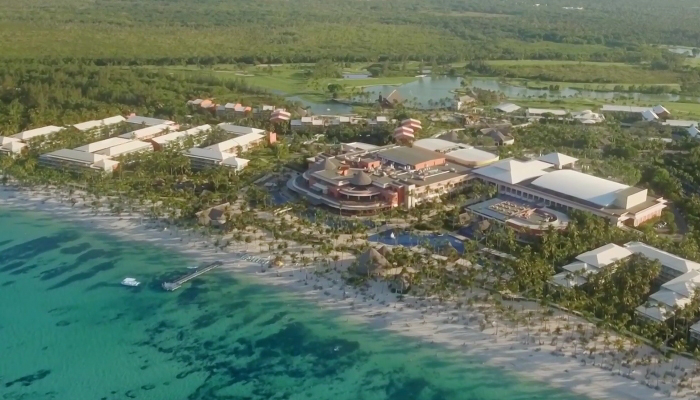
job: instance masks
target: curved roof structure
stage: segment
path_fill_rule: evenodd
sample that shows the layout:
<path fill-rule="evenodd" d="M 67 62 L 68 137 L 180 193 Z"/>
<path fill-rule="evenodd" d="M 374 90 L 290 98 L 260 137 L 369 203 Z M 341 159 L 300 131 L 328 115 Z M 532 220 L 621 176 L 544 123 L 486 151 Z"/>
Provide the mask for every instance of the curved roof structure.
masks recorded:
<path fill-rule="evenodd" d="M 463 148 L 445 154 L 448 159 L 457 163 L 463 164 L 467 166 L 480 166 L 498 161 L 499 160 L 499 156 L 495 154 L 474 148 Z"/>
<path fill-rule="evenodd" d="M 629 188 L 629 186 L 572 170 L 560 170 L 545 174 L 532 181 L 532 185 L 557 193 L 572 197 L 576 199 L 589 202 L 601 207 L 607 207 L 613 204 L 617 198 L 617 193 L 622 190 Z"/>
<path fill-rule="evenodd" d="M 363 171 L 358 171 L 360 172 L 356 172 L 354 176 L 350 179 L 350 183 L 353 185 L 358 186 L 367 186 L 372 184 L 372 179 L 368 174 Z"/>
<path fill-rule="evenodd" d="M 471 147 L 462 144 L 456 143 L 446 140 L 435 138 L 428 138 L 417 140 L 413 145 L 413 147 L 419 147 L 426 150 L 441 152 L 449 151 L 454 149 L 467 148 Z"/>

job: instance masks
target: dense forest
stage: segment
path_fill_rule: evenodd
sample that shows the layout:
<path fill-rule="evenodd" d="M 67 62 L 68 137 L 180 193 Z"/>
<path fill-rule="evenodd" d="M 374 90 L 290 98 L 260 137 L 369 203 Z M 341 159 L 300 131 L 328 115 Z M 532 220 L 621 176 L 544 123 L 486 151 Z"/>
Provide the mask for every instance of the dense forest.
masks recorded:
<path fill-rule="evenodd" d="M 554 0 L 541 4 L 500 0 L 434 0 L 429 2 L 414 0 L 384 1 L 297 0 L 293 2 L 270 0 L 264 2 L 203 0 L 140 0 L 28 0 L 24 1 L 0 0 L 0 41 L 3 45 L 0 57 L 40 58 L 92 58 L 98 63 L 206 64 L 238 62 L 309 62 L 324 58 L 348 61 L 370 61 L 384 58 L 437 59 L 443 61 L 458 61 L 474 59 L 560 59 L 606 61 L 641 61 L 656 58 L 661 50 L 648 45 L 664 44 L 700 47 L 700 32 L 697 28 L 700 11 L 695 0 L 582 0 L 573 3 L 567 0 Z"/>
<path fill-rule="evenodd" d="M 121 67 L 98 67 L 84 62 L 60 63 L 10 62 L 0 62 L 0 135 L 10 135 L 27 128 L 49 125 L 67 125 L 94 119 L 101 119 L 111 115 L 133 113 L 181 119 L 192 111 L 186 108 L 186 100 L 201 96 L 215 98 L 221 102 L 242 102 L 248 105 L 258 105 L 262 103 L 277 105 L 282 104 L 284 100 L 236 80 L 223 80 L 207 76 L 169 74 L 141 69 L 129 69 Z"/>

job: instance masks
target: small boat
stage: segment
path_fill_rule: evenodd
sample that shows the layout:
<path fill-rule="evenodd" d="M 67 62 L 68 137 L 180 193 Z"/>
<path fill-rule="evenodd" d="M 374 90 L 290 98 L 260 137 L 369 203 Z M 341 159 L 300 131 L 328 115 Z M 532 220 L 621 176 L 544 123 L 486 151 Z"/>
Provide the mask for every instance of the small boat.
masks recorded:
<path fill-rule="evenodd" d="M 135 287 L 140 285 L 140 282 L 133 278 L 128 277 L 121 281 L 121 282 L 122 285 L 126 286 Z"/>
<path fill-rule="evenodd" d="M 197 266 L 191 266 L 187 267 L 187 269 L 194 270 L 200 268 Z"/>
<path fill-rule="evenodd" d="M 396 237 L 393 231 L 390 233 L 390 238 L 392 239 L 396 239 Z"/>
<path fill-rule="evenodd" d="M 439 237 L 443 237 L 444 235 L 444 233 L 436 233 L 436 236 Z"/>
<path fill-rule="evenodd" d="M 334 349 L 334 351 L 336 351 L 337 352 L 340 348 L 340 346 L 336 346 Z"/>

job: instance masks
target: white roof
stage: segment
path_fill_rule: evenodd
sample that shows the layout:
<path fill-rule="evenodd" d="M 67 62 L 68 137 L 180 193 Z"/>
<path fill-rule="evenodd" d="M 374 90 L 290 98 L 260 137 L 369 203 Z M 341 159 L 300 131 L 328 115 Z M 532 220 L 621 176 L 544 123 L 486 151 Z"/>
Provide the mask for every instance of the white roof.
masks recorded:
<path fill-rule="evenodd" d="M 145 138 L 156 135 L 165 131 L 174 128 L 169 124 L 159 124 L 140 129 L 120 135 L 119 137 L 129 139 L 140 139 Z"/>
<path fill-rule="evenodd" d="M 151 126 L 160 125 L 171 125 L 175 123 L 169 120 L 154 118 L 150 117 L 136 116 L 132 116 L 125 120 L 128 123 L 139 125 Z"/>
<path fill-rule="evenodd" d="M 76 129 L 82 131 L 88 131 L 94 129 L 117 124 L 126 121 L 124 117 L 120 115 L 116 116 L 110 117 L 100 120 L 93 120 L 80 123 L 73 125 Z"/>
<path fill-rule="evenodd" d="M 131 141 L 102 150 L 101 150 L 96 153 L 112 157 L 116 157 L 120 155 L 140 151 L 148 151 L 153 150 L 151 143 L 135 140 Z"/>
<path fill-rule="evenodd" d="M 388 118 L 385 116 L 377 116 L 375 119 L 376 122 L 388 122 Z"/>
<path fill-rule="evenodd" d="M 460 149 L 465 148 L 472 148 L 469 146 L 441 139 L 431 138 L 417 140 L 412 146 L 420 148 L 427 150 L 441 152 Z M 402 128 L 401 126 L 397 130 Z"/>
<path fill-rule="evenodd" d="M 698 126 L 699 122 L 698 121 L 688 120 L 667 120 L 661 124 L 667 126 L 676 127 L 689 128 L 693 126 Z"/>
<path fill-rule="evenodd" d="M 641 242 L 629 242 L 624 246 L 634 253 L 641 254 L 647 258 L 659 261 L 664 266 L 675 270 L 684 273 L 695 270 L 700 270 L 700 264 L 680 257 L 653 247 Z"/>
<path fill-rule="evenodd" d="M 642 116 L 644 120 L 649 121 L 649 122 L 658 120 L 659 118 L 657 114 L 650 110 L 645 110 L 647 111 L 642 112 Z"/>
<path fill-rule="evenodd" d="M 359 142 L 350 142 L 352 143 L 347 143 L 344 145 L 367 151 L 375 149 L 379 147 L 371 144 L 370 144 Z"/>
<path fill-rule="evenodd" d="M 532 185 L 561 194 L 592 203 L 599 206 L 604 207 L 610 206 L 617 198 L 617 193 L 622 190 L 629 188 L 629 186 L 572 170 L 558 170 L 543 175 L 533 181 Z"/>
<path fill-rule="evenodd" d="M 235 148 L 240 146 L 244 148 L 254 142 L 264 139 L 264 136 L 256 133 L 250 133 L 222 142 L 207 147 L 207 149 L 211 149 L 221 151 L 227 151 Z"/>
<path fill-rule="evenodd" d="M 690 302 L 690 298 L 673 291 L 662 288 L 662 289 L 656 292 L 649 296 L 649 300 L 672 308 L 675 306 L 682 307 L 686 305 Z"/>
<path fill-rule="evenodd" d="M 550 277 L 550 282 L 559 286 L 571 288 L 585 284 L 588 280 L 584 277 L 579 275 L 574 275 L 567 271 L 565 271 Z"/>
<path fill-rule="evenodd" d="M 670 312 L 664 307 L 660 307 L 657 305 L 650 305 L 648 308 L 644 305 L 640 305 L 634 310 L 638 313 L 654 320 L 662 322 L 670 317 Z"/>
<path fill-rule="evenodd" d="M 531 178 L 539 177 L 548 173 L 543 170 L 543 164 L 550 168 L 550 165 L 545 163 L 526 163 L 512 159 L 506 159 L 485 167 L 479 168 L 473 171 L 475 174 L 510 184 L 515 184 Z"/>
<path fill-rule="evenodd" d="M 119 162 L 117 161 L 112 160 L 108 159 L 104 159 L 96 162 L 93 166 L 94 167 L 101 169 L 105 171 L 113 171 L 115 167 L 119 165 Z"/>
<path fill-rule="evenodd" d="M 12 137 L 0 136 L 0 145 L 3 145 L 16 142 L 21 142 L 21 140 L 17 138 Z"/>
<path fill-rule="evenodd" d="M 697 137 L 699 133 L 700 135 L 700 131 L 697 126 L 693 126 L 687 129 L 688 133 L 691 137 Z"/>
<path fill-rule="evenodd" d="M 0 149 L 2 149 L 6 152 L 15 153 L 20 153 L 23 148 L 27 147 L 27 144 L 23 143 L 18 139 L 0 137 Z M 6 140 L 4 139 L 14 139 L 12 140 Z"/>
<path fill-rule="evenodd" d="M 652 110 L 655 114 L 660 114 L 665 113 L 670 114 L 670 113 L 664 106 L 660 105 L 657 105 L 653 107 Z"/>
<path fill-rule="evenodd" d="M 506 113 L 510 113 L 519 110 L 521 107 L 512 103 L 502 103 L 495 107 L 494 108 L 496 109 Z"/>
<path fill-rule="evenodd" d="M 499 156 L 495 154 L 471 147 L 449 152 L 445 154 L 447 158 L 456 162 L 463 162 L 469 164 L 482 164 L 488 162 L 494 162 L 498 160 Z"/>
<path fill-rule="evenodd" d="M 202 125 L 183 131 L 179 131 L 166 134 L 152 139 L 152 141 L 158 144 L 163 145 L 173 141 L 182 139 L 188 136 L 195 136 L 206 132 L 212 129 L 210 125 Z"/>
<path fill-rule="evenodd" d="M 617 105 L 603 105 L 602 111 L 617 112 L 640 113 L 652 109 L 649 107 L 627 106 Z"/>
<path fill-rule="evenodd" d="M 14 138 L 19 139 L 25 141 L 38 137 L 50 135 L 60 131 L 64 129 L 63 127 L 53 126 L 45 126 L 45 127 L 28 130 L 24 131 L 12 136 Z"/>
<path fill-rule="evenodd" d="M 536 115 L 551 114 L 557 116 L 565 116 L 568 112 L 567 110 L 557 109 L 546 109 L 532 108 L 528 108 L 527 110 L 528 114 Z"/>
<path fill-rule="evenodd" d="M 545 155 L 538 158 L 538 160 L 554 165 L 559 166 L 563 166 L 575 163 L 578 159 L 558 152 L 554 152 Z"/>
<path fill-rule="evenodd" d="M 634 254 L 629 249 L 617 245 L 613 243 L 611 243 L 587 252 L 583 253 L 576 257 L 576 259 L 589 265 L 597 268 L 601 268 L 626 258 Z"/>
<path fill-rule="evenodd" d="M 246 167 L 249 162 L 249 160 L 241 158 L 236 157 L 234 156 L 235 157 L 230 157 L 223 160 L 222 165 L 239 168 L 240 169 Z"/>
<path fill-rule="evenodd" d="M 42 155 L 41 157 L 47 157 L 54 158 L 81 163 L 88 164 L 92 164 L 98 161 L 106 159 L 107 157 L 103 155 L 90 153 L 69 149 L 61 149 L 53 152 Z"/>
<path fill-rule="evenodd" d="M 228 109 L 232 109 L 238 104 L 236 103 L 226 103 L 224 107 Z"/>
<path fill-rule="evenodd" d="M 97 152 L 108 148 L 130 142 L 130 140 L 128 139 L 117 137 L 113 137 L 107 139 L 95 142 L 82 146 L 75 148 L 75 150 L 80 151 L 91 153 Z"/>
<path fill-rule="evenodd" d="M 662 285 L 663 289 L 669 290 L 689 298 L 693 296 L 696 288 L 700 283 L 700 271 L 692 270 L 676 278 L 669 281 Z"/>
<path fill-rule="evenodd" d="M 565 271 L 572 272 L 582 271 L 589 272 L 596 272 L 600 269 L 596 267 L 589 264 L 585 262 L 579 261 L 575 261 L 562 267 Z"/>
<path fill-rule="evenodd" d="M 228 123 L 221 123 L 216 126 L 221 129 L 229 133 L 237 135 L 243 135 L 252 133 L 263 134 L 265 133 L 265 130 L 250 127 L 240 126 Z"/>
<path fill-rule="evenodd" d="M 226 152 L 219 151 L 211 148 L 192 148 L 187 151 L 188 155 L 199 158 L 204 158 L 221 161 L 235 156 L 234 154 Z"/>

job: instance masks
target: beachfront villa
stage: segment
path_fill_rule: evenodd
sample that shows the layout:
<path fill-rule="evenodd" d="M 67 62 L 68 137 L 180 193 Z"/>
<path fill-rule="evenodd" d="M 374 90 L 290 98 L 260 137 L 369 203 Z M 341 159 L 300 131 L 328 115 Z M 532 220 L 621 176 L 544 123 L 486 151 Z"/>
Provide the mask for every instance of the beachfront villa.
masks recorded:
<path fill-rule="evenodd" d="M 56 133 L 61 131 L 66 128 L 55 126 L 46 126 L 44 127 L 27 130 L 11 136 L 0 136 L 0 155 L 15 157 L 21 154 L 28 146 L 31 140 L 41 138 L 46 138 Z"/>
<path fill-rule="evenodd" d="M 27 146 L 27 144 L 17 138 L 0 136 L 0 156 L 7 156 L 14 157 L 20 155 Z"/>
<path fill-rule="evenodd" d="M 119 162 L 113 160 L 108 156 L 100 154 L 68 149 L 62 149 L 50 153 L 44 154 L 39 157 L 39 165 L 49 168 L 66 169 L 74 172 L 87 171 L 92 171 L 106 173 L 110 173 L 117 169 Z"/>
<path fill-rule="evenodd" d="M 658 261 L 661 265 L 661 271 L 656 281 L 662 285 L 658 291 L 650 295 L 646 303 L 637 307 L 634 314 L 639 318 L 662 323 L 673 315 L 674 310 L 684 307 L 689 304 L 696 288 L 700 288 L 700 264 L 686 259 L 640 242 L 630 242 L 622 246 L 611 243 L 577 256 L 573 262 L 561 267 L 562 271 L 551 278 L 550 283 L 556 286 L 571 288 L 586 284 L 591 275 L 596 274 L 604 268 L 613 268 L 620 262 L 636 254 L 651 260 Z M 700 336 L 700 328 L 696 333 Z M 696 324 L 699 329 L 700 324 Z"/>
<path fill-rule="evenodd" d="M 400 206 L 411 208 L 420 203 L 464 187 L 469 177 L 469 168 L 446 159 L 445 155 L 418 147 L 404 147 L 391 145 L 367 150 L 362 149 L 335 156 L 321 155 L 309 159 L 309 169 L 299 177 L 293 178 L 288 182 L 288 187 L 308 199 L 312 204 L 323 205 L 346 213 L 371 213 Z"/>
<path fill-rule="evenodd" d="M 585 211 L 608 220 L 617 226 L 625 224 L 635 227 L 651 219 L 659 217 L 667 202 L 663 198 L 648 195 L 647 189 L 638 188 L 583 173 L 574 169 L 577 159 L 560 153 L 551 153 L 534 160 L 505 159 L 474 170 L 472 174 L 483 182 L 496 186 L 498 194 L 525 201 L 535 205 L 547 207 L 553 210 L 567 212 L 573 210 Z"/>
<path fill-rule="evenodd" d="M 193 170 L 200 170 L 217 166 L 224 166 L 239 171 L 247 166 L 249 160 L 237 157 L 237 155 L 263 143 L 267 137 L 259 133 L 249 133 L 203 148 L 192 148 L 187 151 L 185 155 L 190 158 L 191 164 Z M 271 131 L 268 135 L 268 140 L 273 144 L 276 140 L 276 136 Z"/>

